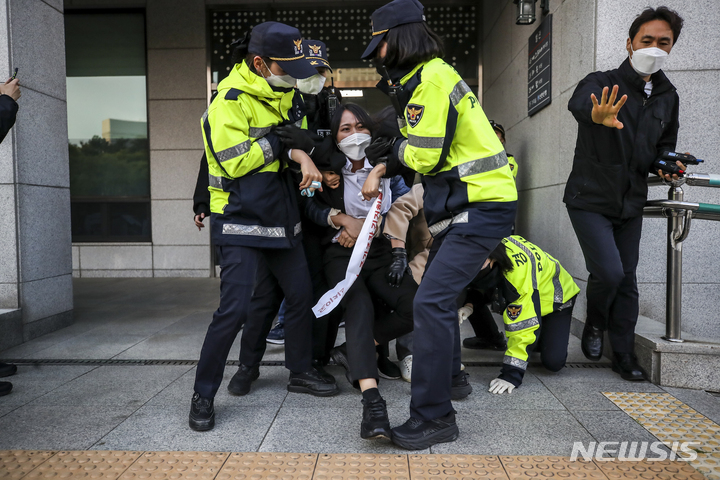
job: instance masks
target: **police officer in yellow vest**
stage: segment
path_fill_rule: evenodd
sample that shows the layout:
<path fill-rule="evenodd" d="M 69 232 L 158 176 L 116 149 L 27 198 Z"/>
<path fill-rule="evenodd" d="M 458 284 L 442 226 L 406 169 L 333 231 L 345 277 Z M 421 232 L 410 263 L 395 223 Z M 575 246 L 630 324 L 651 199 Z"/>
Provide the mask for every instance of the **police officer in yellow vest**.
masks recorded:
<path fill-rule="evenodd" d="M 395 0 L 372 13 L 373 38 L 363 56 L 375 58 L 378 69 L 385 77 L 378 86 L 389 94 L 399 116 L 403 136 L 393 142 L 378 138 L 365 150 L 369 160 L 377 164 L 386 161 L 386 174 L 394 175 L 397 163 L 422 174 L 424 189 L 424 213 L 434 240 L 423 279 L 414 301 L 414 349 L 410 419 L 403 425 L 393 429 L 393 443 L 408 449 L 424 449 L 437 443 L 454 441 L 459 434 L 451 401 L 451 390 L 464 389 L 466 396 L 472 389 L 460 366 L 460 339 L 457 313 L 459 296 L 481 269 L 488 255 L 510 231 L 516 212 L 517 191 L 505 152 L 474 94 L 454 69 L 442 60 L 443 52 L 442 41 L 426 24 L 422 5 L 416 0 Z"/>
<path fill-rule="evenodd" d="M 500 124 L 490 119 L 489 122 L 502 144 L 504 149 L 506 143 L 505 132 L 504 127 Z M 516 160 L 513 155 L 507 153 L 508 162 L 514 178 L 517 179 L 518 169 Z"/>
<path fill-rule="evenodd" d="M 494 311 L 502 314 L 508 343 L 500 375 L 490 383 L 490 393 L 510 393 L 521 384 L 528 365 L 529 354 L 533 351 L 540 351 L 542 364 L 550 371 L 557 372 L 565 366 L 574 302 L 580 290 L 570 275 L 557 260 L 521 236 L 514 235 L 504 239 L 490 254 L 483 269 L 470 287 L 485 292 L 488 303 L 492 300 Z"/>
<path fill-rule="evenodd" d="M 272 283 L 282 289 L 286 303 L 285 327 L 286 333 L 286 366 L 290 371 L 288 391 L 324 396 L 338 394 L 337 385 L 321 376 L 311 365 L 312 293 L 311 282 L 301 242 L 301 225 L 295 190 L 310 187 L 322 178 L 307 154 L 299 149 L 292 150 L 292 161 L 298 163 L 303 175 L 301 184 L 294 183 L 286 172 L 288 153 L 274 129 L 279 123 L 301 125 L 305 114 L 301 95 L 293 89 L 297 80 L 314 76 L 317 72 L 303 56 L 301 32 L 295 28 L 276 22 L 266 22 L 255 27 L 249 40 L 245 60 L 235 64 L 230 74 L 218 85 L 218 93 L 201 121 L 208 163 L 211 199 L 211 235 L 221 254 L 221 302 L 207 331 L 198 365 L 189 419 L 190 427 L 199 431 L 212 429 L 215 422 L 213 400 L 222 379 L 227 355 L 240 329 L 247 319 L 247 311 L 254 287 Z"/>

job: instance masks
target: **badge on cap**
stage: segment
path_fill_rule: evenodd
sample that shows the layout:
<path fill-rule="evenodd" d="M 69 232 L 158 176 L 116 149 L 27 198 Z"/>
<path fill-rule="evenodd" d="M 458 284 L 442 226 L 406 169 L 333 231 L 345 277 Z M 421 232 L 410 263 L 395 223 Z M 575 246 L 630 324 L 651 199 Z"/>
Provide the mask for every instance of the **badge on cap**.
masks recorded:
<path fill-rule="evenodd" d="M 294 46 L 294 51 L 295 55 L 301 55 L 302 53 L 302 39 L 298 39 L 300 40 L 293 40 L 295 47 Z"/>
<path fill-rule="evenodd" d="M 321 46 L 319 45 L 309 45 L 310 52 L 310 56 L 321 56 Z"/>
<path fill-rule="evenodd" d="M 406 113 L 408 123 L 413 128 L 419 123 L 423 115 L 425 107 L 420 105 L 412 104 L 408 104 L 407 109 L 407 115 Z"/>

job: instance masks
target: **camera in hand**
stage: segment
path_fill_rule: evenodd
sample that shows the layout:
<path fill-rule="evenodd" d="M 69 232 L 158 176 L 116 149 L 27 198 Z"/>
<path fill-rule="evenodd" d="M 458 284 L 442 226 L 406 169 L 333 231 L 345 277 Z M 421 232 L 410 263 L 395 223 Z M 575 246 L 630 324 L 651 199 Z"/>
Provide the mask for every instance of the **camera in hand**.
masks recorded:
<path fill-rule="evenodd" d="M 676 175 L 681 178 L 684 175 L 685 171 L 675 163 L 679 161 L 685 165 L 698 165 L 705 160 L 699 159 L 692 155 L 668 151 L 664 151 L 654 163 L 653 165 L 656 170 L 661 170 L 666 173 L 672 175 Z"/>

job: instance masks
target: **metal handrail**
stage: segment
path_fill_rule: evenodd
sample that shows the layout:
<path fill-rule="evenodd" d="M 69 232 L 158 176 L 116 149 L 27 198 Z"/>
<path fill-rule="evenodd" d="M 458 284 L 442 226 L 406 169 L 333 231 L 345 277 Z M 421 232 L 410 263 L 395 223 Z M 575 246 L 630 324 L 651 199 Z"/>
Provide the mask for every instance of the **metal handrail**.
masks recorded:
<path fill-rule="evenodd" d="M 642 215 L 651 218 L 668 218 L 667 269 L 666 302 L 666 334 L 663 338 L 668 341 L 675 342 L 683 342 L 681 335 L 682 301 L 682 244 L 689 234 L 692 218 L 720 222 L 720 205 L 689 202 L 684 201 L 683 185 L 720 188 L 720 175 L 713 174 L 691 173 L 679 179 L 669 182 L 660 177 L 649 177 L 648 186 L 669 186 L 668 200 L 648 200 Z"/>

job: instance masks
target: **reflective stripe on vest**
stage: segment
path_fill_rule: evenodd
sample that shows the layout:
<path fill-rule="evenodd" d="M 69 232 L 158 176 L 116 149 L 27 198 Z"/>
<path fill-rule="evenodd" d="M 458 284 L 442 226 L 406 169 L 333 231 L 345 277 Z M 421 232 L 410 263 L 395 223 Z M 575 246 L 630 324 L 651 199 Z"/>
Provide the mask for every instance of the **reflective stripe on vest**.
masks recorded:
<path fill-rule="evenodd" d="M 248 136 L 254 138 L 259 138 L 263 137 L 272 131 L 272 127 L 249 127 Z"/>
<path fill-rule="evenodd" d="M 209 186 L 213 188 L 220 189 L 222 189 L 222 177 L 209 174 L 208 178 L 209 180 Z"/>
<path fill-rule="evenodd" d="M 414 134 L 408 134 L 408 142 L 410 146 L 420 148 L 443 148 L 445 137 L 429 137 L 413 135 Z"/>
<path fill-rule="evenodd" d="M 440 233 L 450 226 L 451 224 L 468 223 L 469 219 L 469 213 L 465 211 L 451 218 L 443 220 L 432 225 L 428 227 L 428 229 L 433 237 L 437 236 Z"/>
<path fill-rule="evenodd" d="M 398 152 L 398 158 L 402 165 L 408 168 L 410 168 L 407 164 L 404 158 L 405 152 L 408 142 L 408 140 L 403 140 L 400 145 Z"/>
<path fill-rule="evenodd" d="M 461 178 L 498 169 L 508 164 L 507 156 L 504 150 L 498 154 L 480 159 L 464 163 L 458 166 L 458 173 Z"/>
<path fill-rule="evenodd" d="M 457 106 L 460 101 L 469 93 L 472 93 L 472 91 L 464 81 L 460 80 L 454 87 L 452 91 L 449 96 L 453 106 Z"/>
<path fill-rule="evenodd" d="M 265 165 L 272 163 L 275 159 L 272 147 L 267 139 L 263 138 L 259 138 L 256 142 L 262 149 L 264 157 L 264 161 Z"/>
<path fill-rule="evenodd" d="M 561 270 L 560 263 L 553 259 L 552 260 L 556 267 L 556 271 L 553 277 L 552 282 L 554 289 L 554 303 L 562 303 L 564 298 L 564 294 L 562 286 L 560 279 L 560 274 Z"/>
<path fill-rule="evenodd" d="M 221 163 L 243 155 L 249 152 L 251 147 L 251 140 L 247 140 L 239 144 L 224 150 L 216 152 L 216 159 Z"/>
<path fill-rule="evenodd" d="M 523 361 L 517 358 L 507 355 L 505 355 L 503 359 L 503 364 L 511 365 L 512 366 L 516 367 L 522 370 L 526 370 L 528 365 L 528 361 Z"/>
<path fill-rule="evenodd" d="M 509 332 L 514 332 L 526 329 L 534 326 L 539 325 L 538 317 L 533 317 L 516 323 L 510 324 L 505 324 L 505 330 Z"/>

